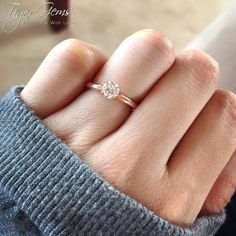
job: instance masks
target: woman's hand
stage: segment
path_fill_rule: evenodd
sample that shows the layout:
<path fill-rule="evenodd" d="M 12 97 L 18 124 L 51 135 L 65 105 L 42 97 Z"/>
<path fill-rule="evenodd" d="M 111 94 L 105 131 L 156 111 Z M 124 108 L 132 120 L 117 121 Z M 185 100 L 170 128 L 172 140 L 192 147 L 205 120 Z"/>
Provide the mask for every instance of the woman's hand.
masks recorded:
<path fill-rule="evenodd" d="M 236 148 L 236 95 L 228 91 L 216 91 L 219 74 L 217 63 L 202 51 L 184 51 L 175 56 L 171 42 L 158 32 L 151 30 L 145 30 L 136 33 L 124 40 L 108 61 L 102 52 L 92 46 L 73 39 L 64 41 L 53 49 L 21 93 L 23 100 L 42 118 L 44 123 L 64 142 L 87 163 L 116 188 L 138 201 L 161 217 L 179 225 L 191 225 L 199 214 L 209 215 L 220 212 L 228 202 L 235 190 L 236 178 L 236 155 L 232 156 Z M 98 92 L 86 88 L 86 82 L 91 81 L 101 84 L 106 80 L 114 81 L 120 85 L 122 93 L 136 101 L 140 105 L 132 112 L 129 106 L 117 100 L 109 100 L 105 98 Z"/>

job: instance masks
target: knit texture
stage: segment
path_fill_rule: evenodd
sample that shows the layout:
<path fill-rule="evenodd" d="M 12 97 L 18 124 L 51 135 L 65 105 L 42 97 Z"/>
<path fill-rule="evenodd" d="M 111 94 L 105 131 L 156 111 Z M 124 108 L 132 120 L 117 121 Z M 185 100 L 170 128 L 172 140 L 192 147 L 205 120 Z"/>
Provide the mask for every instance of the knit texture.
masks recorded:
<path fill-rule="evenodd" d="M 19 95 L 22 87 L 15 87 L 0 101 L 0 191 L 0 213 L 7 216 L 16 209 L 14 214 L 9 218 L 15 220 L 20 218 L 24 222 L 26 231 L 30 229 L 33 235 L 131 235 L 186 236 L 190 235 L 205 236 L 213 235 L 223 223 L 225 218 L 224 212 L 218 215 L 198 218 L 192 227 L 184 228 L 176 226 L 162 219 L 143 206 L 114 188 L 85 163 L 51 132 L 45 127 L 40 119 L 24 104 Z M 1 222 L 0 231 L 6 230 Z M 20 224 L 14 223 L 14 227 L 18 228 Z M 21 235 L 16 233 L 11 235 Z M 6 228 L 9 223 L 6 222 Z"/>

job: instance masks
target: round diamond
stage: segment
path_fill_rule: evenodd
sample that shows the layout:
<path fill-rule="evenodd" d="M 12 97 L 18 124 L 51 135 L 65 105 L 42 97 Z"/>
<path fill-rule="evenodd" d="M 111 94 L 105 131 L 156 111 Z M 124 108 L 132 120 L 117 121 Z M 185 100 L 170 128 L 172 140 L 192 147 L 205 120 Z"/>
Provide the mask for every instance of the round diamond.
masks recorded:
<path fill-rule="evenodd" d="M 109 99 L 113 99 L 117 97 L 119 94 L 120 90 L 118 84 L 115 83 L 111 81 L 105 81 L 105 83 L 103 84 L 101 92 L 104 96 L 105 97 Z"/>

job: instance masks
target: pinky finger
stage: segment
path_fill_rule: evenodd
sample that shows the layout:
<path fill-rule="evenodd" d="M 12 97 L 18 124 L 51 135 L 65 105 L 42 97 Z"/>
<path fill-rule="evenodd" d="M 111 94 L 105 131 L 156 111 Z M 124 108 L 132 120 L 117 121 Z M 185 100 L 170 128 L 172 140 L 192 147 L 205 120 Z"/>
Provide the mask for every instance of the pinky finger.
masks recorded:
<path fill-rule="evenodd" d="M 205 202 L 201 211 L 202 216 L 203 215 L 210 214 L 214 214 L 218 213 L 230 202 L 230 198 L 234 195 L 236 187 L 236 151 L 235 151 L 230 160 L 217 179 L 212 188 Z"/>

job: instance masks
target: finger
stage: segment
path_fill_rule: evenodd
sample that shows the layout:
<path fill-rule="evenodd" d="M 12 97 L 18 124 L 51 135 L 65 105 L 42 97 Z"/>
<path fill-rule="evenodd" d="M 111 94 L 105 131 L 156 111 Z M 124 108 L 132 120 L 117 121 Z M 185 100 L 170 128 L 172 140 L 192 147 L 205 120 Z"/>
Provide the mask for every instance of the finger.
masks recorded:
<path fill-rule="evenodd" d="M 171 69 L 167 72 L 150 92 L 136 110 L 129 118 L 123 127 L 116 133 L 120 138 L 129 134 L 131 142 L 138 143 L 136 148 L 137 152 L 142 152 L 153 147 L 152 156 L 150 153 L 148 161 L 149 163 L 149 168 L 154 165 L 158 168 L 163 169 L 166 165 L 168 159 L 176 146 L 184 134 L 215 91 L 218 79 L 218 68 L 216 62 L 203 52 L 199 51 L 186 51 L 177 57 L 174 64 Z"/>
<path fill-rule="evenodd" d="M 236 97 L 233 93 L 221 91 L 217 91 L 214 95 L 183 138 L 174 152 L 168 164 L 168 170 L 170 178 L 177 183 L 182 183 L 182 187 L 187 190 L 190 194 L 186 194 L 187 199 L 183 199 L 186 205 L 190 206 L 189 219 L 195 219 L 214 183 L 226 165 L 236 148 Z"/>
<path fill-rule="evenodd" d="M 145 30 L 134 34 L 126 39 L 119 47 L 103 68 L 95 80 L 95 82 L 100 84 L 107 80 L 111 80 L 119 84 L 121 88 L 121 92 L 138 102 L 143 98 L 148 91 L 169 68 L 174 60 L 174 56 L 173 49 L 169 41 L 158 32 L 151 30 Z M 54 130 L 62 126 L 61 123 L 70 123 L 69 127 L 65 127 L 64 133 L 73 134 L 70 139 L 75 140 L 76 151 L 80 151 L 80 146 L 88 146 L 84 142 L 88 141 L 93 144 L 113 131 L 121 125 L 127 117 L 131 110 L 129 106 L 117 100 L 109 100 L 105 98 L 99 93 L 92 90 L 88 90 L 74 102 L 59 114 L 55 114 L 58 118 L 56 124 L 54 121 Z M 73 124 L 70 122 L 73 116 L 74 120 Z M 85 111 L 78 114 L 78 110 Z M 80 136 L 75 135 L 75 130 Z"/>
<path fill-rule="evenodd" d="M 106 58 L 102 52 L 90 45 L 81 42 L 75 39 L 70 39 L 64 41 L 58 45 L 50 52 L 27 85 L 25 87 L 21 93 L 21 96 L 26 103 L 34 110 L 36 114 L 43 118 L 51 114 L 65 106 L 75 99 L 84 89 L 86 83 L 92 79 L 105 62 Z"/>
<path fill-rule="evenodd" d="M 207 197 L 206 201 L 205 201 L 201 211 L 201 215 L 210 215 L 219 213 L 229 202 L 231 198 L 235 192 L 236 186 L 236 152 L 235 152 L 220 175 L 217 179 Z"/>

